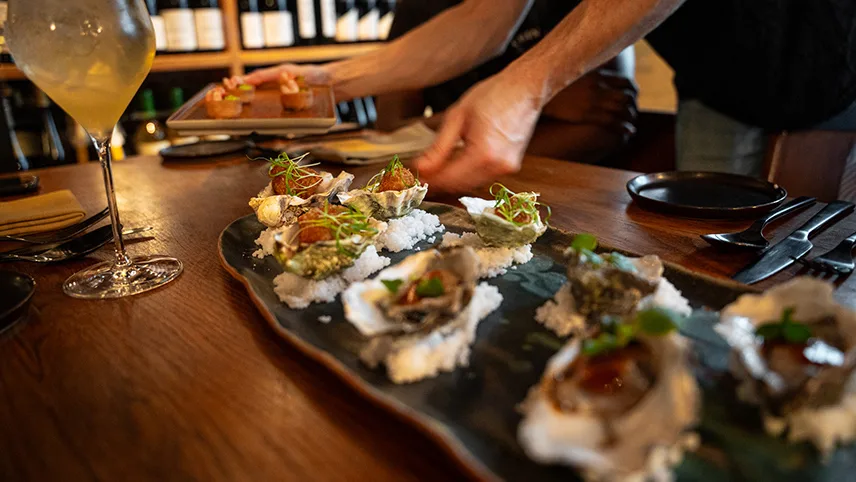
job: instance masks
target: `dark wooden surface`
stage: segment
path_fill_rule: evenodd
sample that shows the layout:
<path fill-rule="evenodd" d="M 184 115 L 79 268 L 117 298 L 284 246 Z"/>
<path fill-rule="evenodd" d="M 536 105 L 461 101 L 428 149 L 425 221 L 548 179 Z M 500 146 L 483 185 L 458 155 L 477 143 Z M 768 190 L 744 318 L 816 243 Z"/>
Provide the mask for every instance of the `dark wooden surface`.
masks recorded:
<path fill-rule="evenodd" d="M 364 400 L 345 385 L 277 338 L 255 309 L 241 286 L 218 264 L 217 235 L 231 221 L 250 212 L 247 200 L 267 183 L 264 164 L 237 159 L 225 163 L 164 165 L 154 158 L 137 158 L 115 164 L 115 180 L 125 227 L 154 226 L 156 240 L 128 245 L 132 254 L 166 253 L 182 259 L 186 270 L 179 280 L 165 288 L 132 298 L 105 302 L 73 300 L 62 295 L 61 284 L 68 275 L 96 261 L 92 258 L 55 266 L 15 264 L 0 267 L 31 273 L 38 285 L 29 322 L 0 338 L 0 481 L 90 480 L 396 480 L 460 479 L 466 473 L 424 435 Z M 645 212 L 632 205 L 623 185 L 633 173 L 528 157 L 522 174 L 503 180 L 513 190 L 538 190 L 553 208 L 553 224 L 566 230 L 595 232 L 603 242 L 642 253 L 650 253 L 706 273 L 727 277 L 750 258 L 748 254 L 723 254 L 707 247 L 697 234 L 740 229 L 747 223 L 686 220 Z M 40 171 L 43 192 L 70 187 L 90 214 L 104 207 L 105 201 L 99 165 L 90 164 Z M 856 228 L 856 215 L 815 239 L 820 249 L 830 247 Z M 774 229 L 777 239 L 812 215 L 813 209 Z M 853 300 L 856 296 L 856 277 L 841 288 L 840 296 Z M 371 172 L 357 169 L 357 183 L 366 181 Z M 112 253 L 105 249 L 95 257 L 105 259 Z M 792 270 L 770 282 L 787 280 Z"/>

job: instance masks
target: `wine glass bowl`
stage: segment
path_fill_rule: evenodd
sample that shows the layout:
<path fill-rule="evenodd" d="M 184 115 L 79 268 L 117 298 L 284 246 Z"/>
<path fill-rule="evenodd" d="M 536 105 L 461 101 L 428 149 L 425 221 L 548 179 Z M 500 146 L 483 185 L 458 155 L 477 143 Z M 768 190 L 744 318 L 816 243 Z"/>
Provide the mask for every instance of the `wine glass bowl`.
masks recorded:
<path fill-rule="evenodd" d="M 25 75 L 79 123 L 89 134 L 95 146 L 102 168 L 115 245 L 115 259 L 95 265 L 71 276 L 63 285 L 65 294 L 80 298 L 118 298 L 144 292 L 163 285 L 179 276 L 183 269 L 181 261 L 165 256 L 128 257 L 125 251 L 112 177 L 110 142 L 115 125 L 150 71 L 155 51 L 155 42 L 151 20 L 143 0 L 19 0 L 10 3 L 6 39 L 15 62 Z"/>

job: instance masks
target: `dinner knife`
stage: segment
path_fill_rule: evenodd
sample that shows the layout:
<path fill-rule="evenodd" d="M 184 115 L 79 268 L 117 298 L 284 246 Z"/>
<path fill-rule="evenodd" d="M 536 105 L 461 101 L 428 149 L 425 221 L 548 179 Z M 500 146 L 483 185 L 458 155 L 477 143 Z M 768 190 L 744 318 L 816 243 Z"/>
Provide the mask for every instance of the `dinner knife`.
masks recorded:
<path fill-rule="evenodd" d="M 814 247 L 808 239 L 819 230 L 853 212 L 855 207 L 853 203 L 842 201 L 834 201 L 825 207 L 805 224 L 790 234 L 787 238 L 764 251 L 759 259 L 737 273 L 732 279 L 747 284 L 752 284 L 763 280 L 783 270 L 808 253 Z"/>

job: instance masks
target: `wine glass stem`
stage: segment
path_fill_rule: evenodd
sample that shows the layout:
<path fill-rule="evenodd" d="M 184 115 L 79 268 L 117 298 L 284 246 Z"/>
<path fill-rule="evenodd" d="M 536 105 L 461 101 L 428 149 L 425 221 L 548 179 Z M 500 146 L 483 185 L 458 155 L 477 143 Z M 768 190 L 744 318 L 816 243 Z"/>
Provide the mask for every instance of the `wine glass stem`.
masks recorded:
<path fill-rule="evenodd" d="M 116 266 L 121 267 L 130 265 L 131 261 L 125 251 L 124 242 L 122 236 L 122 226 L 120 221 L 113 180 L 112 171 L 111 138 L 108 136 L 103 139 L 92 138 L 94 144 L 98 153 L 100 163 L 102 168 L 113 234 L 116 262 Z"/>

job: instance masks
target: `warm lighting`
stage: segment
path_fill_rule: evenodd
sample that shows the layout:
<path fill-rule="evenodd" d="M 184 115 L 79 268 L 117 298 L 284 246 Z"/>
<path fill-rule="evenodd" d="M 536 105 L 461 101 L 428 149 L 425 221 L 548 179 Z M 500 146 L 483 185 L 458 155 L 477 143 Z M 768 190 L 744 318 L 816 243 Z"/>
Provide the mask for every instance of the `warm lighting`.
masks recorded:
<path fill-rule="evenodd" d="M 50 28 L 51 31 L 55 31 L 56 29 L 56 25 L 55 23 L 51 23 Z"/>
<path fill-rule="evenodd" d="M 156 127 L 154 123 L 152 122 L 148 122 L 146 125 L 146 131 L 150 134 L 154 134 L 156 130 Z"/>

